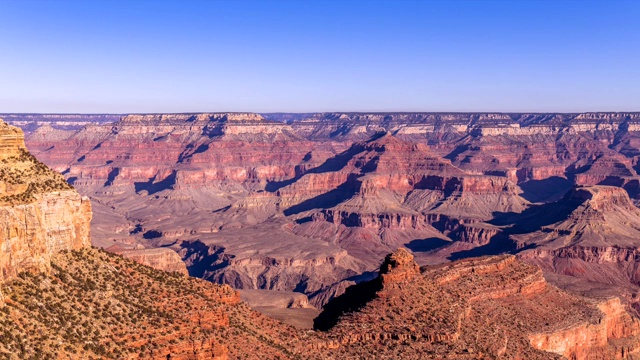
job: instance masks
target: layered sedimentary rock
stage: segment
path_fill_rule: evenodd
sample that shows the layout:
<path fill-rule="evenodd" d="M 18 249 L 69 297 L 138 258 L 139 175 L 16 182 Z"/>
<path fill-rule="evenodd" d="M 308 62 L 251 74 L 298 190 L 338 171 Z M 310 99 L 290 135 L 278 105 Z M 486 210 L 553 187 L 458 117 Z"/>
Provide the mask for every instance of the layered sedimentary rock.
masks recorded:
<path fill-rule="evenodd" d="M 180 256 L 173 250 L 166 248 L 142 249 L 134 249 L 128 250 L 111 247 L 106 250 L 137 262 L 154 268 L 160 270 L 170 272 L 176 272 L 181 274 L 188 275 L 188 272 L 185 264 Z"/>
<path fill-rule="evenodd" d="M 10 261 L 2 263 L 4 277 L 13 277 L 0 321 L 26 331 L 21 346 L 9 338 L 1 345 L 26 357 L 46 353 L 115 357 L 135 354 L 143 358 L 205 356 L 216 358 L 385 358 L 412 357 L 473 359 L 481 357 L 534 358 L 632 358 L 638 351 L 638 320 L 629 312 L 634 298 L 585 297 L 565 292 L 546 283 L 542 270 L 506 255 L 465 260 L 420 269 L 407 249 L 393 253 L 378 267 L 386 249 L 405 244 L 424 260 L 433 252 L 434 256 L 465 257 L 491 250 L 510 251 L 548 271 L 619 286 L 634 286 L 640 214 L 629 197 L 637 161 L 615 150 L 615 134 L 628 118 L 593 124 L 589 117 L 573 120 L 524 116 L 518 121 L 509 116 L 476 116 L 465 124 L 459 117 L 440 115 L 434 129 L 451 129 L 452 142 L 511 136 L 508 149 L 536 131 L 517 129 L 539 126 L 544 133 L 567 127 L 578 152 L 550 165 L 513 156 L 503 168 L 472 159 L 492 152 L 496 147 L 462 155 L 467 150 L 443 158 L 447 140 L 417 142 L 419 121 L 405 124 L 394 133 L 377 133 L 396 122 L 367 117 L 369 123 L 337 135 L 341 142 L 318 143 L 291 124 L 274 124 L 251 114 L 207 114 L 203 115 L 129 117 L 112 127 L 90 126 L 74 134 L 54 132 L 57 144 L 48 144 L 45 130 L 33 134 L 43 157 L 57 164 L 70 180 L 93 198 L 103 219 L 95 227 L 103 231 L 105 245 L 121 247 L 120 253 L 157 268 L 185 273 L 178 252 L 193 275 L 247 289 L 297 290 L 310 296 L 279 293 L 269 307 L 273 317 L 294 316 L 281 310 L 301 310 L 316 315 L 308 306 L 329 303 L 320 319 L 330 319 L 327 332 L 300 332 L 248 310 L 235 291 L 140 266 L 114 256 L 88 250 L 56 253 L 88 246 L 90 204 L 25 151 L 18 131 L 9 127 L 4 144 L 2 209 Z M 530 190 L 546 200 L 557 195 L 526 184 L 564 176 L 570 184 L 602 183 L 602 172 L 626 180 L 618 186 L 579 186 L 555 202 L 533 204 L 522 195 Z M 74 315 L 69 323 L 46 324 L 51 312 Z M 26 329 L 54 332 L 45 342 L 27 335 Z M 179 308 L 172 299 L 186 297 L 191 308 Z M 380 277 L 372 281 L 361 273 L 378 268 Z M 78 302 L 61 304 L 55 301 L 64 293 Z M 624 150 L 631 155 L 632 138 L 627 131 Z M 22 269 L 43 274 L 15 277 Z M 170 248 L 134 249 L 140 244 Z M 65 334 L 71 329 L 84 329 L 71 337 Z M 346 299 L 358 305 L 337 306 Z M 264 293 L 253 293 L 265 305 Z M 45 295 L 33 299 L 32 289 Z M 29 238 L 26 248 L 17 240 Z M 143 312 L 132 301 L 132 291 Z"/>
<path fill-rule="evenodd" d="M 32 203 L 0 206 L 0 216 L 3 220 L 0 226 L 2 234 L 2 251 L 0 255 L 0 264 L 3 280 L 15 276 L 18 272 L 26 270 L 45 270 L 48 266 L 50 258 L 54 253 L 63 250 L 79 249 L 90 245 L 90 232 L 89 225 L 91 218 L 91 208 L 89 200 L 80 196 L 72 190 L 35 195 Z"/>
<path fill-rule="evenodd" d="M 318 239 L 301 237 L 293 234 L 286 223 L 274 221 L 258 226 L 247 227 L 240 231 L 236 229 L 223 230 L 215 234 L 216 238 L 210 240 L 186 241 L 181 243 L 178 252 L 182 256 L 190 270 L 191 275 L 221 283 L 226 283 L 240 289 L 262 289 L 288 291 L 296 290 L 314 296 L 323 289 L 343 279 L 357 275 L 367 269 L 362 261 L 355 258 L 339 247 Z"/>
<path fill-rule="evenodd" d="M 91 205 L 88 198 L 82 197 L 66 183 L 62 176 L 53 172 L 29 154 L 25 148 L 21 130 L 7 125 L 0 121 L 0 198 L 0 281 L 16 276 L 20 271 L 46 271 L 52 255 L 62 250 L 79 249 L 90 245 L 90 237 Z"/>
<path fill-rule="evenodd" d="M 624 190 L 633 203 L 640 201 L 640 179 L 637 172 L 640 155 L 640 114 L 634 113 L 537 114 L 471 113 L 341 113 L 297 114 L 208 113 L 204 114 L 129 115 L 110 125 L 89 124 L 76 132 L 37 130 L 28 137 L 27 144 L 40 159 L 60 172 L 93 201 L 97 216 L 92 224 L 95 246 L 108 247 L 117 244 L 125 248 L 169 246 L 181 254 L 193 274 L 247 289 L 257 288 L 304 291 L 314 305 L 321 305 L 376 268 L 385 254 L 399 246 L 408 246 L 422 264 L 433 264 L 471 256 L 509 252 L 550 259 L 539 264 L 547 271 L 601 281 L 594 266 L 579 267 L 568 260 L 557 260 L 558 265 L 548 265 L 565 254 L 584 252 L 578 242 L 568 241 L 561 228 L 579 218 L 558 218 L 540 226 L 517 229 L 509 219 L 547 218 L 565 205 L 555 204 L 575 186 L 611 185 Z M 635 287 L 635 262 L 623 235 L 600 227 L 579 236 L 608 239 L 606 248 L 591 247 L 581 258 L 593 258 L 622 249 L 612 258 L 626 258 L 623 276 L 616 272 L 614 284 Z M 550 250 L 539 242 L 527 240 L 527 234 L 539 239 L 543 233 L 549 243 L 565 245 Z M 639 215 L 628 211 L 631 224 Z M 306 249 L 293 254 L 289 249 Z"/>
<path fill-rule="evenodd" d="M 10 126 L 3 122 L 0 122 L 0 155 L 2 160 L 7 159 L 13 157 L 19 157 L 22 151 L 26 150 L 24 142 L 24 134 L 20 128 Z"/>
<path fill-rule="evenodd" d="M 540 265 L 543 269 L 561 274 L 576 276 L 587 280 L 624 286 L 629 284 L 640 285 L 640 277 L 637 272 L 639 255 L 637 250 L 640 245 L 640 210 L 634 206 L 624 189 L 610 186 L 577 187 L 557 203 L 553 204 L 557 215 L 545 218 L 541 213 L 536 214 L 542 220 L 548 222 L 540 230 L 511 236 L 523 250 L 517 255 L 527 261 Z"/>
<path fill-rule="evenodd" d="M 113 114 L 19 114 L 15 113 L 13 114 L 0 114 L 0 118 L 12 125 L 20 127 L 30 133 L 44 126 L 53 129 L 59 129 L 76 130 L 86 125 L 91 124 L 109 123 L 117 121 L 122 116 Z"/>

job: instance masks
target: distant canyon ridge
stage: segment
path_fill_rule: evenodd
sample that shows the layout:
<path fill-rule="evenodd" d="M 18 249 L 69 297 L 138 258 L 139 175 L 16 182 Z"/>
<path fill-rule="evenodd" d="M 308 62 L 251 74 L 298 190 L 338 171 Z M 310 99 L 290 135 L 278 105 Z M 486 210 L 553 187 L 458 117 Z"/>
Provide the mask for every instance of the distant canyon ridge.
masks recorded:
<path fill-rule="evenodd" d="M 157 267 L 185 272 L 184 265 L 191 275 L 238 288 L 294 291 L 307 295 L 312 306 L 321 307 L 354 283 L 372 279 L 385 255 L 402 246 L 411 251 L 419 265 L 443 263 L 463 258 L 508 253 L 540 267 L 549 282 L 574 292 L 618 296 L 632 308 L 640 307 L 640 173 L 640 113 L 523 114 L 495 113 L 312 113 L 306 114 L 202 113 L 190 114 L 82 115 L 0 114 L 0 118 L 24 129 L 26 146 L 36 158 L 64 175 L 81 195 L 89 197 L 93 206 L 92 243 Z"/>

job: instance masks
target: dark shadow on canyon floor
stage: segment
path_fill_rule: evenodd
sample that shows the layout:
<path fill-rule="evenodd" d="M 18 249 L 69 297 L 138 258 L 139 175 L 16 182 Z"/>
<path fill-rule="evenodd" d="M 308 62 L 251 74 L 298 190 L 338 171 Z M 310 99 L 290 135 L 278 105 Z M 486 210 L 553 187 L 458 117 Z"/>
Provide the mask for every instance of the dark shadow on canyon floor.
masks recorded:
<path fill-rule="evenodd" d="M 337 324 L 339 317 L 347 313 L 359 310 L 376 297 L 377 292 L 382 289 L 382 282 L 379 277 L 373 280 L 353 285 L 346 289 L 345 293 L 333 299 L 326 304 L 318 317 L 314 319 L 314 329 L 323 331 L 327 331 Z"/>
<path fill-rule="evenodd" d="M 191 265 L 187 266 L 189 276 L 200 278 L 203 278 L 206 271 L 214 271 L 225 267 L 229 265 L 229 261 L 234 255 L 225 255 L 229 258 L 225 258 L 224 254 L 225 248 L 223 247 L 212 245 L 208 245 L 199 240 L 194 241 L 184 242 L 179 245 L 183 250 L 179 251 L 179 252 L 184 262 Z"/>
<path fill-rule="evenodd" d="M 307 174 L 330 172 L 338 171 L 344 167 L 352 157 L 364 150 L 363 146 L 357 145 L 353 145 L 351 148 L 333 157 L 328 159 L 322 164 L 316 167 L 303 172 L 293 178 L 281 181 L 273 181 L 266 183 L 265 190 L 269 192 L 275 192 L 282 188 L 294 183 Z"/>
<path fill-rule="evenodd" d="M 569 215 L 586 200 L 572 199 L 567 194 L 562 199 L 556 202 L 532 206 L 520 213 L 510 212 L 505 213 L 501 212 L 493 212 L 494 218 L 487 223 L 498 226 L 503 227 L 503 233 L 508 234 L 518 234 L 534 232 L 540 230 L 544 227 L 567 219 Z"/>
<path fill-rule="evenodd" d="M 452 243 L 451 241 L 444 240 L 440 238 L 433 237 L 429 238 L 412 240 L 404 246 L 413 252 L 426 252 L 437 249 Z"/>
<path fill-rule="evenodd" d="M 487 223 L 500 227 L 500 231 L 490 239 L 489 243 L 466 250 L 457 251 L 450 254 L 448 259 L 453 261 L 465 258 L 490 255 L 496 255 L 504 253 L 515 253 L 535 247 L 533 244 L 523 247 L 518 248 L 516 242 L 511 239 L 510 235 L 530 233 L 542 230 L 547 226 L 566 220 L 574 210 L 580 206 L 586 199 L 573 198 L 567 193 L 563 198 L 556 202 L 537 205 L 534 205 L 520 213 L 510 212 L 506 213 L 498 212 L 493 212 L 494 218 Z"/>
<path fill-rule="evenodd" d="M 571 180 L 561 177 L 556 176 L 541 180 L 530 180 L 519 184 L 519 187 L 524 191 L 520 195 L 526 200 L 534 203 L 541 202 L 556 201 L 572 188 L 573 184 Z"/>
<path fill-rule="evenodd" d="M 352 181 L 347 180 L 345 183 L 330 191 L 292 206 L 284 210 L 283 212 L 285 216 L 293 215 L 313 209 L 324 208 L 329 208 L 339 204 L 354 196 L 360 188 Z"/>
<path fill-rule="evenodd" d="M 475 247 L 471 249 L 454 252 L 449 255 L 446 259 L 453 261 L 466 258 L 493 255 L 497 255 L 505 253 L 514 253 L 523 249 L 517 249 L 515 242 L 511 241 L 505 234 L 497 234 L 491 238 L 488 244 Z"/>
<path fill-rule="evenodd" d="M 142 191 L 147 191 L 148 194 L 151 195 L 164 190 L 171 189 L 175 185 L 176 181 L 177 172 L 174 170 L 171 174 L 164 179 L 155 183 L 156 177 L 151 178 L 146 182 L 134 182 L 135 193 L 138 193 Z"/>

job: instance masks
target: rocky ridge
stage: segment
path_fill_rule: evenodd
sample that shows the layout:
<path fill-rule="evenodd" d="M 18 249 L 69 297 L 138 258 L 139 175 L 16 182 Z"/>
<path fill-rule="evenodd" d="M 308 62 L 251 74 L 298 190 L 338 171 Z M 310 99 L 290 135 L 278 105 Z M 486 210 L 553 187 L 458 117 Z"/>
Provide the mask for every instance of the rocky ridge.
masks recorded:
<path fill-rule="evenodd" d="M 370 298 L 354 311 L 338 312 L 338 320 L 327 333 L 331 340 L 322 346 L 331 349 L 332 358 L 385 359 L 397 358 L 410 359 L 426 358 L 479 359 L 483 358 L 572 359 L 636 358 L 640 345 L 637 338 L 640 324 L 637 318 L 628 313 L 617 298 L 591 299 L 568 294 L 548 284 L 539 268 L 520 262 L 512 256 L 485 257 L 458 261 L 450 264 L 424 268 L 419 271 L 410 254 L 402 249 L 388 256 L 381 269 L 382 280 L 377 280 L 377 285 L 360 284 L 357 293 Z M 355 292 L 348 292 L 326 305 L 329 310 L 340 308 L 340 302 L 352 302 Z"/>

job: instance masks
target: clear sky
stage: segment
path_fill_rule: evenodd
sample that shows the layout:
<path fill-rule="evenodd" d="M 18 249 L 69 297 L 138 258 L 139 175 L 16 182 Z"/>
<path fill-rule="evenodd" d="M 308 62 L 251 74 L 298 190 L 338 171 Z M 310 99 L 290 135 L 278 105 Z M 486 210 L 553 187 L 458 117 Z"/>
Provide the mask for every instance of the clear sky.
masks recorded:
<path fill-rule="evenodd" d="M 266 1 L 187 1 L 128 1 L 0 0 L 0 112 L 88 112 L 95 113 L 234 111 L 275 112 L 354 111 L 547 111 L 569 112 L 590 111 L 640 111 L 640 0 L 591 1 L 587 0 L 352 1 Z"/>

